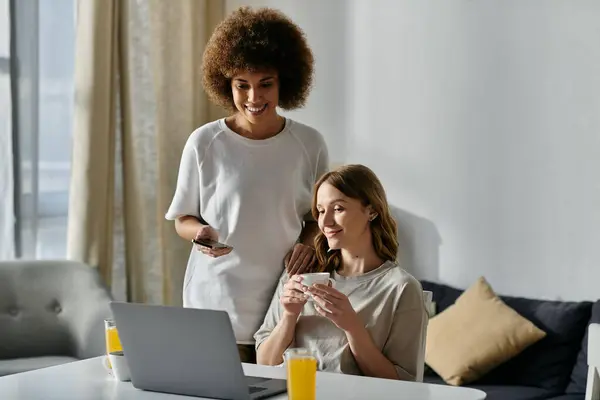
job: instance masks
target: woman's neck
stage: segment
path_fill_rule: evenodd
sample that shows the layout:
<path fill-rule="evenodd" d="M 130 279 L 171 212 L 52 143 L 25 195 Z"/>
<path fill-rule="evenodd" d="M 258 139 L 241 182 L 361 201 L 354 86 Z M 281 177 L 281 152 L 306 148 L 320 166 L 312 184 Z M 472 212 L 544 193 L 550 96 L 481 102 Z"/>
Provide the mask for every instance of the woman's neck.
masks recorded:
<path fill-rule="evenodd" d="M 371 240 L 363 241 L 364 245 L 351 248 L 347 248 L 341 249 L 341 265 L 338 269 L 338 274 L 345 276 L 356 276 L 364 274 L 377 268 L 382 265 L 384 261 L 377 255 L 373 247 Z"/>
<path fill-rule="evenodd" d="M 243 116 L 239 112 L 226 119 L 227 125 L 236 133 L 247 138 L 257 140 L 263 140 L 275 136 L 282 131 L 285 125 L 285 119 L 277 114 L 272 118 L 259 124 L 254 124 L 250 122 Z"/>

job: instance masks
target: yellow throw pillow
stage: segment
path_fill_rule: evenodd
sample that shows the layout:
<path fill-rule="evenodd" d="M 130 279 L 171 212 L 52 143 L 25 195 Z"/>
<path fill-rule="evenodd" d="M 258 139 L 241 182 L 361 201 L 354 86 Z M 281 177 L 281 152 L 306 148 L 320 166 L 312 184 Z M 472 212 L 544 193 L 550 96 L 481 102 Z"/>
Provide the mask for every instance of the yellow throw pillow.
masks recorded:
<path fill-rule="evenodd" d="M 456 303 L 429 320 L 427 332 L 425 362 L 449 384 L 457 386 L 469 383 L 481 377 L 492 369 L 514 357 L 526 348 L 546 336 L 546 333 L 505 304 L 494 292 L 485 279 L 481 277 L 457 299 Z"/>

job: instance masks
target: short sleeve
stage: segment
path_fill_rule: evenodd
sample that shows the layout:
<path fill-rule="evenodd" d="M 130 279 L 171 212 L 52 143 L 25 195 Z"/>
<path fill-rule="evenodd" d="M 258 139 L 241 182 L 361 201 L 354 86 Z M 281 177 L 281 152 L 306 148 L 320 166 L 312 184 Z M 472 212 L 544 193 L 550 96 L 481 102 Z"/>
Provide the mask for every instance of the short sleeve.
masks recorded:
<path fill-rule="evenodd" d="M 318 151 L 315 164 L 315 183 L 320 179 L 322 175 L 329 171 L 329 155 L 327 146 L 324 139 L 321 136 L 321 144 Z M 315 222 L 311 209 L 304 215 L 304 221 Z"/>
<path fill-rule="evenodd" d="M 273 330 L 277 325 L 283 312 L 283 308 L 280 301 L 280 297 L 283 292 L 283 287 L 287 280 L 289 279 L 286 271 L 284 271 L 281 276 L 271 302 L 264 319 L 263 323 L 259 329 L 254 335 L 256 349 L 268 338 Z"/>
<path fill-rule="evenodd" d="M 200 161 L 192 134 L 184 146 L 180 163 L 175 194 L 168 210 L 165 216 L 166 220 L 174 220 L 181 216 L 188 215 L 200 218 L 200 186 L 199 175 Z"/>
<path fill-rule="evenodd" d="M 425 308 L 421 286 L 417 281 L 408 282 L 403 290 L 398 307 L 395 312 L 390 333 L 382 352 L 394 365 L 400 379 L 413 381 L 422 379 L 426 327 L 428 320 Z"/>
<path fill-rule="evenodd" d="M 329 154 L 327 146 L 324 139 L 317 157 L 316 168 L 316 176 L 315 183 L 320 179 L 322 175 L 329 171 Z"/>

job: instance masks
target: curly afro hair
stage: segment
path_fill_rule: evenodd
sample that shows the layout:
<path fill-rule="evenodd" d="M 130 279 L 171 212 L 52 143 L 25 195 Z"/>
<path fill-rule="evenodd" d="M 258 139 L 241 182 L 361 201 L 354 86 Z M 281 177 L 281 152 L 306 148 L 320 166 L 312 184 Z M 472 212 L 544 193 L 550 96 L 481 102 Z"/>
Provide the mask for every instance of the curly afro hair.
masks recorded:
<path fill-rule="evenodd" d="M 284 14 L 276 10 L 268 8 L 261 8 L 254 10 L 246 6 L 236 10 L 217 26 L 206 46 L 204 53 L 202 67 L 204 88 L 211 100 L 217 104 L 231 111 L 236 111 L 231 86 L 231 80 L 237 74 L 244 71 L 257 71 L 276 70 L 279 78 L 279 107 L 286 110 L 296 109 L 305 105 L 313 80 L 314 60 L 312 52 L 308 45 L 303 31 Z"/>

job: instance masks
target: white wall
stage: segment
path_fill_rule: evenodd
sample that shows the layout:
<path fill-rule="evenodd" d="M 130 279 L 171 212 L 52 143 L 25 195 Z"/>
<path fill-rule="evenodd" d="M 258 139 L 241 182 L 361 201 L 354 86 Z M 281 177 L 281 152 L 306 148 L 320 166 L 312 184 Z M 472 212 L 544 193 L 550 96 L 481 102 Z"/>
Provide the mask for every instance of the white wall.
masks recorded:
<path fill-rule="evenodd" d="M 483 274 L 499 293 L 563 299 L 596 299 L 600 297 L 600 28 L 600 3 L 596 0 L 444 0 L 270 1 L 250 1 L 250 5 L 272 5 L 287 13 L 304 28 L 317 58 L 317 85 L 307 108 L 297 116 L 323 130 L 335 159 L 367 164 L 380 176 L 401 221 L 401 238 L 404 244 L 402 261 L 415 275 L 465 287 Z"/>
<path fill-rule="evenodd" d="M 347 145 L 349 161 L 367 163 L 381 176 L 393 204 L 424 219 L 417 223 L 426 238 L 435 238 L 437 230 L 440 238 L 439 255 L 423 262 L 416 274 L 465 287 L 483 274 L 499 293 L 569 299 L 600 298 L 600 97 L 600 1 L 527 0 L 449 1 L 418 0 L 401 2 L 380 0 L 368 2 L 356 1 L 352 19 L 353 99 L 348 122 L 354 129 Z M 423 250 L 435 255 L 435 240 L 431 239 Z"/>

